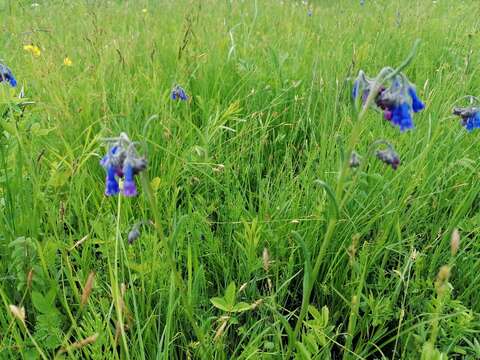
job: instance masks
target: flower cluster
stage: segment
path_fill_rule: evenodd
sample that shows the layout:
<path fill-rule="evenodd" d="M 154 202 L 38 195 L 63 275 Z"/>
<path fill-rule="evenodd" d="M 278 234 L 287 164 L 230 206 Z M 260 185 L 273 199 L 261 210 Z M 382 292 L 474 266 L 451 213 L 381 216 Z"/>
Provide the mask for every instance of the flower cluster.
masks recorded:
<path fill-rule="evenodd" d="M 30 53 L 35 57 L 39 57 L 41 54 L 41 49 L 37 46 L 33 44 L 27 44 L 29 45 L 24 45 L 24 50 Z"/>
<path fill-rule="evenodd" d="M 425 106 L 418 96 L 414 85 L 410 83 L 403 73 L 396 74 L 391 80 L 389 84 L 379 86 L 376 80 L 366 76 L 364 72 L 360 71 L 358 76 L 354 83 L 353 92 L 354 99 L 361 97 L 363 105 L 365 105 L 371 91 L 375 91 L 378 86 L 378 90 L 375 95 L 374 102 L 377 108 L 384 112 L 384 118 L 389 121 L 394 125 L 399 127 L 402 132 L 414 128 L 412 113 L 416 113 L 424 109 Z"/>
<path fill-rule="evenodd" d="M 462 121 L 462 124 L 468 132 L 472 132 L 475 128 L 480 128 L 480 107 L 467 107 L 463 108 L 459 107 L 453 109 L 453 114 L 461 117 Z"/>
<path fill-rule="evenodd" d="M 188 97 L 185 91 L 181 86 L 177 85 L 172 89 L 171 96 L 172 100 L 180 100 L 184 101 L 188 100 Z"/>
<path fill-rule="evenodd" d="M 138 156 L 135 147 L 135 143 L 132 142 L 125 133 L 121 133 L 117 138 L 106 139 L 110 144 L 108 152 L 102 159 L 100 163 L 104 168 L 106 172 L 106 182 L 105 195 L 110 196 L 117 195 L 120 191 L 119 184 L 116 178 L 124 178 L 123 187 L 123 195 L 129 197 L 137 196 L 137 191 L 134 178 L 137 174 L 146 169 L 147 163 L 146 159 Z"/>
<path fill-rule="evenodd" d="M 16 87 L 17 83 L 17 82 L 11 70 L 5 65 L 1 63 L 0 64 L 0 83 L 4 82 L 8 82 L 12 87 Z"/>

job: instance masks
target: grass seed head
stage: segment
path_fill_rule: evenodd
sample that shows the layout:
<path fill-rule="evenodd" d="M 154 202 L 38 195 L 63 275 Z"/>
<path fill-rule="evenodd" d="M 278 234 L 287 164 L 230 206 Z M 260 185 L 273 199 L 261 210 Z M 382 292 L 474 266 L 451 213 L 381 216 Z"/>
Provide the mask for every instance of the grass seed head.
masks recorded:
<path fill-rule="evenodd" d="M 25 309 L 22 305 L 22 307 L 19 307 L 15 305 L 9 305 L 9 309 L 13 316 L 23 323 L 24 327 L 25 325 L 25 320 L 26 316 L 25 313 Z"/>
<path fill-rule="evenodd" d="M 459 248 L 460 242 L 460 234 L 458 230 L 459 229 L 454 229 L 451 236 L 451 252 L 452 256 L 455 256 L 457 253 Z"/>
<path fill-rule="evenodd" d="M 89 274 L 82 293 L 80 306 L 82 307 L 87 303 L 92 290 L 94 285 L 95 274 L 94 272 L 90 272 L 90 274 Z"/>

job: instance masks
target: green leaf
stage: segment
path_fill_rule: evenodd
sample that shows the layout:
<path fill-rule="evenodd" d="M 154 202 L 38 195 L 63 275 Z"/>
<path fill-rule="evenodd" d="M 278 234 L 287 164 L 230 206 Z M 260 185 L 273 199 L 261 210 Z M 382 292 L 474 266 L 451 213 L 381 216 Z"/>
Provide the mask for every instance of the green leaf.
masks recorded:
<path fill-rule="evenodd" d="M 329 320 L 329 310 L 327 306 L 325 306 L 327 305 L 323 306 L 321 310 L 322 312 L 322 318 L 323 324 L 326 328 L 327 327 Z"/>
<path fill-rule="evenodd" d="M 216 297 L 210 299 L 211 303 L 217 308 L 223 311 L 230 312 L 232 308 L 232 306 L 227 303 L 224 298 Z"/>
<path fill-rule="evenodd" d="M 234 282 L 231 282 L 227 288 L 224 297 L 226 302 L 232 307 L 235 305 L 236 286 Z"/>
<path fill-rule="evenodd" d="M 55 128 L 41 128 L 40 124 L 38 123 L 34 123 L 31 127 L 30 129 L 33 135 L 36 136 L 43 136 L 47 135 L 51 132 L 55 130 Z"/>
<path fill-rule="evenodd" d="M 319 349 L 317 342 L 315 341 L 315 337 L 314 333 L 310 332 L 302 336 L 302 342 L 306 348 L 307 348 L 310 353 L 316 353 L 320 350 Z"/>
<path fill-rule="evenodd" d="M 15 135 L 16 134 L 16 130 L 14 125 L 12 123 L 8 123 L 3 121 L 0 123 L 3 129 L 11 135 Z"/>
<path fill-rule="evenodd" d="M 23 351 L 23 355 L 25 360 L 38 360 L 39 358 L 39 356 L 37 350 L 33 348 L 28 348 Z"/>
<path fill-rule="evenodd" d="M 297 341 L 296 344 L 295 344 L 298 351 L 298 353 L 297 354 L 299 359 L 306 360 L 310 360 L 311 358 L 309 351 L 306 348 L 302 343 Z"/>
<path fill-rule="evenodd" d="M 52 309 L 52 304 L 41 294 L 39 292 L 33 291 L 31 296 L 32 298 L 32 302 L 35 308 L 35 309 L 44 314 L 48 314 Z"/>
<path fill-rule="evenodd" d="M 54 168 L 51 170 L 50 179 L 48 183 L 52 187 L 56 188 L 60 187 L 66 184 L 70 178 L 70 177 L 72 173 L 70 169 L 61 170 Z"/>
<path fill-rule="evenodd" d="M 312 316 L 314 319 L 318 320 L 322 318 L 322 316 L 318 310 L 312 305 L 309 305 L 308 307 L 308 311 Z"/>
<path fill-rule="evenodd" d="M 234 312 L 242 312 L 247 311 L 252 309 L 252 305 L 244 302 L 240 302 L 236 304 L 235 304 L 232 309 L 231 311 Z"/>

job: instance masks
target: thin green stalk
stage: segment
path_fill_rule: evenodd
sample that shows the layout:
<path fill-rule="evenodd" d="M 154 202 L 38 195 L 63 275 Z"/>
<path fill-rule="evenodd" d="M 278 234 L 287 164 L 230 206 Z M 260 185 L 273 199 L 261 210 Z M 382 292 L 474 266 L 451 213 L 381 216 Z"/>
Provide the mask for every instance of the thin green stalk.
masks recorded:
<path fill-rule="evenodd" d="M 288 359 L 292 352 L 303 322 L 307 313 L 311 294 L 327 250 L 333 237 L 338 220 L 338 216 L 341 211 L 344 204 L 343 200 L 345 183 L 349 167 L 349 158 L 345 157 L 339 173 L 335 194 L 335 199 L 338 205 L 338 211 L 335 216 L 330 217 L 325 235 L 323 241 L 316 259 L 312 274 L 309 278 L 309 282 L 303 295 L 300 313 L 293 332 L 293 336 L 289 337 L 289 342 L 286 357 Z M 390 68 L 384 68 L 377 76 L 373 88 L 370 92 L 364 105 L 359 113 L 357 111 L 357 118 L 354 126 L 350 134 L 347 150 L 347 154 L 351 154 L 357 144 L 360 137 L 362 120 L 371 104 L 376 97 L 383 83 L 400 73 L 411 61 L 415 55 L 420 40 L 416 40 L 411 52 L 404 62 L 396 69 L 392 71 Z"/>
<path fill-rule="evenodd" d="M 147 176 L 144 171 L 141 175 L 142 186 L 150 205 L 154 218 L 155 228 L 160 240 L 165 247 L 166 260 L 167 260 L 169 266 L 173 273 L 173 278 L 178 289 L 181 294 L 180 298 L 185 311 L 185 313 L 189 321 L 200 344 L 202 350 L 201 354 L 202 358 L 208 358 L 208 350 L 205 343 L 205 337 L 202 330 L 198 325 L 194 317 L 191 303 L 188 300 L 188 291 L 181 274 L 178 270 L 173 251 L 164 236 L 159 215 L 160 214 L 157 208 L 156 201 Z"/>
<path fill-rule="evenodd" d="M 121 238 L 120 228 L 121 206 L 121 202 L 122 196 L 119 195 L 117 205 L 117 218 L 116 222 L 115 245 L 114 268 L 114 274 L 112 284 L 112 293 L 115 305 L 116 312 L 117 316 L 117 325 L 120 329 L 121 340 L 125 354 L 127 359 L 131 359 L 130 358 L 124 325 L 122 302 L 121 296 L 119 288 L 119 278 L 118 274 L 119 260 L 119 249 Z"/>

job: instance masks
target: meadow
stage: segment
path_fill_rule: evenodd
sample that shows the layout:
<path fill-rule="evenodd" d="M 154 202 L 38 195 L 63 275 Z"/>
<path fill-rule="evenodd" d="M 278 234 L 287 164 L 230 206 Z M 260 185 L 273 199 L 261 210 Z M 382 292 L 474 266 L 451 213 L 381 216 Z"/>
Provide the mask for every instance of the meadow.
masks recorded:
<path fill-rule="evenodd" d="M 458 106 L 479 106 L 480 89 L 480 8 L 477 0 L 365 0 L 321 0 L 305 2 L 289 0 L 175 0 L 50 1 L 0 0 L 0 61 L 14 73 L 17 85 L 0 82 L 0 359 L 422 359 L 480 359 L 480 191 L 480 128 L 469 132 L 451 110 Z M 371 102 L 352 101 L 352 88 L 360 70 L 374 78 L 385 66 L 400 70 L 414 85 L 426 109 L 413 115 L 414 129 L 400 132 Z M 111 139 L 121 136 L 129 159 L 148 162 L 135 177 L 138 196 L 105 196 L 105 159 L 112 159 Z M 400 161 L 396 170 L 374 155 L 378 149 L 394 150 Z M 128 173 L 119 185 L 125 194 Z"/>

